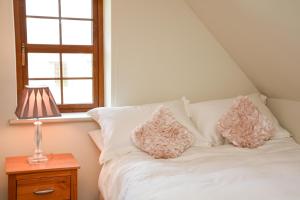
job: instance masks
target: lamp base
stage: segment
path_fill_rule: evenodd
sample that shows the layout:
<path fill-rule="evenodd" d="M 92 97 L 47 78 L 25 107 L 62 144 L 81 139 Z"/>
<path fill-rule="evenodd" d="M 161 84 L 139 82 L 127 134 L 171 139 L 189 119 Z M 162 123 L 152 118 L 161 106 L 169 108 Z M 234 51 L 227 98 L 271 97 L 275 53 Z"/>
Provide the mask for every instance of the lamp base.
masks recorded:
<path fill-rule="evenodd" d="M 42 138 L 41 129 L 42 122 L 37 119 L 38 120 L 34 122 L 35 128 L 35 148 L 34 155 L 28 158 L 29 165 L 30 164 L 35 164 L 44 163 L 48 161 L 48 160 L 47 156 L 43 155 L 43 153 L 41 149 Z"/>
<path fill-rule="evenodd" d="M 27 158 L 29 164 L 35 164 L 46 163 L 48 160 L 47 156 L 41 155 L 43 154 L 37 154 L 39 155 L 34 155 L 30 157 Z"/>

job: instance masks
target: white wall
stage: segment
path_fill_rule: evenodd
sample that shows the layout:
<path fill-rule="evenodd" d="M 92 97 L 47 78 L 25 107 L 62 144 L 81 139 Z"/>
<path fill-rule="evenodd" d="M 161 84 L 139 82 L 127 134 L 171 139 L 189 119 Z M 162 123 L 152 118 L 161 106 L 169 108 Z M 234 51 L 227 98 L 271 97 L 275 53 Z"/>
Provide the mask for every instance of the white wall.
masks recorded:
<path fill-rule="evenodd" d="M 282 99 L 269 99 L 268 101 L 268 105 L 274 114 L 276 115 L 280 122 L 283 127 L 284 127 L 292 133 L 293 133 L 293 136 L 298 143 L 300 143 L 300 101 L 294 101 Z"/>
<path fill-rule="evenodd" d="M 193 100 L 227 97 L 238 94 L 254 92 L 256 89 L 240 70 L 236 64 L 209 33 L 193 13 L 186 5 L 183 0 L 113 0 L 111 13 L 112 37 L 112 43 L 111 68 L 109 68 L 110 59 L 106 61 L 106 68 L 111 70 L 111 75 L 112 85 L 110 90 L 112 94 L 112 104 L 119 105 L 141 103 L 177 98 L 185 94 Z M 0 92 L 1 96 L 0 117 L 0 200 L 7 200 L 7 180 L 4 170 L 4 157 L 18 155 L 30 155 L 33 150 L 33 125 L 8 126 L 7 120 L 14 116 L 13 112 L 16 106 L 15 56 L 12 0 L 0 0 Z M 88 137 L 87 132 L 98 127 L 93 121 L 83 123 L 71 123 L 43 124 L 44 150 L 48 153 L 70 152 L 74 154 L 81 166 L 79 173 L 79 200 L 92 200 L 97 199 L 97 176 L 100 168 L 97 162 L 99 153 Z M 110 54 L 109 47 L 106 46 L 106 55 Z"/>
<path fill-rule="evenodd" d="M 103 0 L 104 6 L 103 4 L 104 10 L 104 58 L 104 84 L 104 98 L 105 106 L 111 106 L 112 87 L 111 86 L 111 0 Z"/>
<path fill-rule="evenodd" d="M 300 78 L 299 80 L 300 69 L 299 65 L 300 61 L 300 1 L 296 0 L 206 0 L 186 0 L 193 9 L 203 23 L 208 27 L 211 32 L 235 60 L 259 90 L 270 97 L 300 101 Z"/>
<path fill-rule="evenodd" d="M 256 90 L 252 84 L 241 71 L 237 65 L 204 26 L 183 0 L 113 0 L 111 5 L 112 7 L 112 42 L 112 105 L 118 105 L 135 104 L 158 101 L 176 98 L 185 95 L 194 101 L 199 100 L 227 97 L 252 92 Z"/>

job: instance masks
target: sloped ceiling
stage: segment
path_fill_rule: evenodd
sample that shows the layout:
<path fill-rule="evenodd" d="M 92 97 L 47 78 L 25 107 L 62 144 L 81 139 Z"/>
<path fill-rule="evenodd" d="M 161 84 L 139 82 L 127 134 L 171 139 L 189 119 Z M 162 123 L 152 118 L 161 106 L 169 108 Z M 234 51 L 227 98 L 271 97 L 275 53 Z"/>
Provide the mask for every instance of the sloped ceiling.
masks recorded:
<path fill-rule="evenodd" d="M 236 61 L 260 91 L 274 98 L 280 98 L 300 101 L 300 1 L 296 0 L 185 0 L 220 43 Z"/>

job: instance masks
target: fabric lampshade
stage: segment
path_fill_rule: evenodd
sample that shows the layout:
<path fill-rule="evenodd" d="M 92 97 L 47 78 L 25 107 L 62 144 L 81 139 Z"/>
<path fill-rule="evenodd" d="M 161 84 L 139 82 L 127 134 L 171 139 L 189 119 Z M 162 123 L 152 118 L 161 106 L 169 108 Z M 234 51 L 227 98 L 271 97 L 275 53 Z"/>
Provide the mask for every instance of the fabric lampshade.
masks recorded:
<path fill-rule="evenodd" d="M 61 116 L 60 112 L 50 91 L 48 87 L 29 87 L 27 86 L 23 89 L 22 93 L 21 100 L 18 104 L 15 112 L 16 116 L 20 119 L 28 119 L 37 118 L 52 117 Z"/>

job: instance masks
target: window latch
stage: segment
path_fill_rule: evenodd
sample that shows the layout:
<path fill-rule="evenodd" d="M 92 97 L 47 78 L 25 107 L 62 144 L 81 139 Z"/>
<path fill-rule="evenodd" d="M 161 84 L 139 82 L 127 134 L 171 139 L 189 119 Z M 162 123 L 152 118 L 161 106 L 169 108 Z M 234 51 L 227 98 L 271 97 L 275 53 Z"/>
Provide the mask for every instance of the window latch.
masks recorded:
<path fill-rule="evenodd" d="M 25 45 L 26 44 L 22 43 L 21 48 L 21 62 L 22 66 L 25 66 L 25 58 L 26 54 L 25 56 L 26 52 Z"/>

